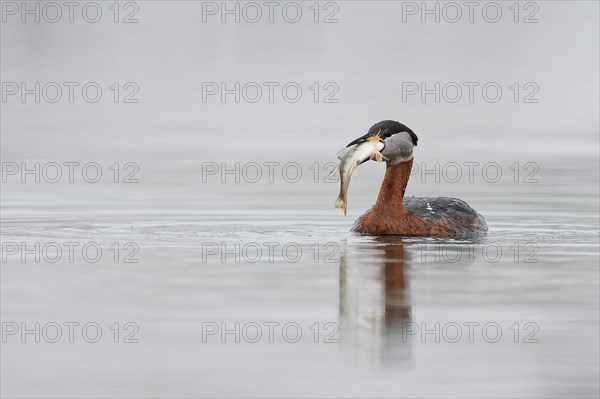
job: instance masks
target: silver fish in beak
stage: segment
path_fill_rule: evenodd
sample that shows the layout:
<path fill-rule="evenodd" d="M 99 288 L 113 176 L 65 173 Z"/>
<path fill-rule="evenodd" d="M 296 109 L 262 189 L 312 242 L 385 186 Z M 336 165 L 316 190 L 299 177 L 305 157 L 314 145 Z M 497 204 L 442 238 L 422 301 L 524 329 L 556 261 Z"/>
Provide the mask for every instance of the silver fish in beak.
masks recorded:
<path fill-rule="evenodd" d="M 358 166 L 367 160 L 372 159 L 381 162 L 386 158 L 380 153 L 385 146 L 384 139 L 378 134 L 367 138 L 365 141 L 350 148 L 339 151 L 338 156 L 341 160 L 340 164 L 336 170 L 339 169 L 340 179 L 340 192 L 335 204 L 335 208 L 341 208 L 345 216 L 347 212 L 347 196 L 350 180 L 358 175 Z"/>

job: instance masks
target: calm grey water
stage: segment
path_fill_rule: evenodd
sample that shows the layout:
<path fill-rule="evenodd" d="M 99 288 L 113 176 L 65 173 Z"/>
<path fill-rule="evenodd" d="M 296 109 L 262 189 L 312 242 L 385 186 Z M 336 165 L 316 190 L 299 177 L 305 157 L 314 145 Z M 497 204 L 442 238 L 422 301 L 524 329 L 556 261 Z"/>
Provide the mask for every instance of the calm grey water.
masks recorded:
<path fill-rule="evenodd" d="M 301 3 L 306 17 L 298 23 L 202 23 L 202 2 L 139 2 L 138 24 L 114 24 L 109 3 L 101 3 L 106 18 L 98 23 L 21 23 L 10 18 L 2 26 L 2 82 L 100 82 L 108 99 L 93 103 L 7 100 L 2 106 L 2 262 L 0 272 L 2 336 L 1 395 L 5 397 L 599 397 L 599 249 L 598 2 L 538 2 L 538 24 L 513 23 L 510 3 L 501 3 L 505 17 L 498 23 L 421 23 L 416 19 L 402 23 L 402 2 L 378 2 L 376 6 L 359 2 L 340 2 L 337 24 L 314 24 L 309 3 Z M 490 233 L 478 241 L 390 237 L 361 237 L 349 231 L 354 220 L 374 203 L 385 166 L 369 162 L 350 186 L 348 217 L 333 208 L 339 184 L 327 176 L 338 149 L 384 118 L 400 119 L 420 135 L 407 195 L 462 197 L 487 218 Z M 300 102 L 202 102 L 202 82 L 299 82 L 306 93 Z M 402 101 L 402 82 L 499 82 L 505 93 L 502 102 Z M 113 103 L 111 82 L 137 82 L 138 104 Z M 538 83 L 537 103 L 514 102 L 509 87 L 514 81 Z M 337 103 L 314 102 L 309 86 L 315 82 L 338 84 Z M 94 167 L 83 174 L 81 168 L 92 161 L 103 174 L 96 184 Z M 70 183 L 65 162 L 79 162 Z M 22 168 L 33 169 L 39 161 L 40 183 Z M 53 163 L 58 163 L 63 177 L 53 184 Z"/>

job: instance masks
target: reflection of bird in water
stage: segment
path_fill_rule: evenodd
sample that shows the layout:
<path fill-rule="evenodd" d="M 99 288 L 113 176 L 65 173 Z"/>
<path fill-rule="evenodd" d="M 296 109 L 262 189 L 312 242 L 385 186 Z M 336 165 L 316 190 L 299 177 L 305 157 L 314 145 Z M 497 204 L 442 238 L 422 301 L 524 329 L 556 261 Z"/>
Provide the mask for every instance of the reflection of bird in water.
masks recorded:
<path fill-rule="evenodd" d="M 361 357 L 368 357 L 373 363 L 389 365 L 409 364 L 412 354 L 410 335 L 404 334 L 403 330 L 412 319 L 410 298 L 405 271 L 405 249 L 401 237 L 377 237 L 372 245 L 358 247 L 361 252 L 349 258 L 344 249 L 340 257 L 340 332 L 342 347 Z"/>
<path fill-rule="evenodd" d="M 413 164 L 413 148 L 417 145 L 418 137 L 411 129 L 396 121 L 386 120 L 373 125 L 365 135 L 347 144 L 350 149 L 359 147 L 375 138 L 382 141 L 377 149 L 387 164 L 386 171 L 375 205 L 355 222 L 352 230 L 367 235 L 437 236 L 446 237 L 461 237 L 483 235 L 487 230 L 485 219 L 465 202 L 457 198 L 439 197 L 404 197 Z M 366 156 L 361 162 L 370 159 Z"/>

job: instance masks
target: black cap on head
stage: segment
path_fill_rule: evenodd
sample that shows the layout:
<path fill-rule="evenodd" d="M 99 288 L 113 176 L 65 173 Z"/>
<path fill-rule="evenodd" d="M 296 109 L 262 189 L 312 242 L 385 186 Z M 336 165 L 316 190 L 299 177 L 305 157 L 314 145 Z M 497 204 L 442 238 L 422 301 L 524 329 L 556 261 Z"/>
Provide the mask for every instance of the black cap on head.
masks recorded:
<path fill-rule="evenodd" d="M 368 133 L 361 137 L 353 141 L 346 146 L 348 147 L 352 145 L 357 144 L 366 141 L 370 137 L 377 135 L 379 133 L 382 138 L 385 139 L 390 137 L 395 134 L 399 133 L 404 132 L 408 133 L 411 137 L 413 145 L 416 146 L 418 141 L 417 135 L 409 128 L 403 124 L 399 122 L 391 120 L 385 120 L 375 124 L 369 129 Z"/>

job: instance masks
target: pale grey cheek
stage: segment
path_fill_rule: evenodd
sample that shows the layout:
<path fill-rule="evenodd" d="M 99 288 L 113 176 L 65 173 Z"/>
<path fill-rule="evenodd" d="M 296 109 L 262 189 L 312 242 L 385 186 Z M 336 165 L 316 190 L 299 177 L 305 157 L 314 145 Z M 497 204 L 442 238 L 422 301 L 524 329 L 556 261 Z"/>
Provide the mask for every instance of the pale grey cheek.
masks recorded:
<path fill-rule="evenodd" d="M 381 153 L 386 157 L 389 164 L 393 164 L 410 160 L 413 156 L 413 146 L 411 136 L 407 133 L 403 132 L 392 136 L 385 141 L 385 148 Z"/>
<path fill-rule="evenodd" d="M 387 153 L 385 149 L 381 153 L 388 159 L 388 163 L 393 164 L 407 161 L 413 158 L 413 153 L 412 149 L 395 149 L 388 151 Z"/>

